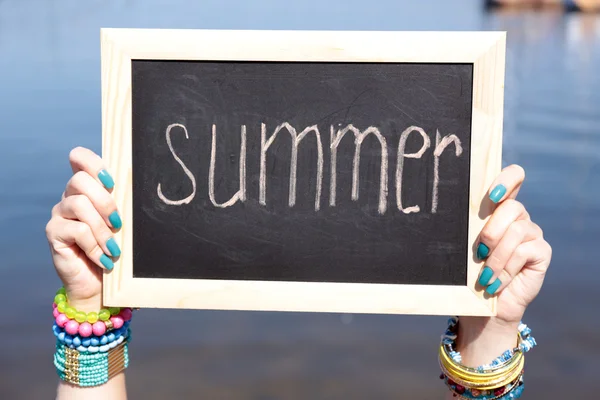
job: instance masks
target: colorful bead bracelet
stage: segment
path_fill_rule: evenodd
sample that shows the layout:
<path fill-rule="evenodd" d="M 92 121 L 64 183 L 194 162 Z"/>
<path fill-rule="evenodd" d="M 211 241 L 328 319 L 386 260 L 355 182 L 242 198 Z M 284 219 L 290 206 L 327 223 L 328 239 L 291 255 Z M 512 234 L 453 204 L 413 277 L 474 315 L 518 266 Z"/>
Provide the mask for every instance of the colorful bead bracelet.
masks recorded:
<path fill-rule="evenodd" d="M 121 328 L 125 322 L 130 321 L 132 317 L 132 310 L 129 308 L 116 308 L 112 311 L 119 312 L 113 316 L 107 309 L 101 310 L 99 314 L 94 313 L 90 313 L 83 315 L 78 319 L 72 319 L 66 314 L 60 312 L 57 304 L 54 308 L 53 313 L 57 325 L 65 330 L 68 334 L 73 335 L 79 334 L 83 337 L 88 337 L 92 335 L 99 336 L 110 330 Z M 103 319 L 99 320 L 96 317 L 97 314 L 102 315 Z M 81 312 L 76 312 L 77 315 L 86 313 Z M 110 315 L 105 319 L 107 313 Z M 83 319 L 83 322 L 78 322 Z"/>
<path fill-rule="evenodd" d="M 515 348 L 506 350 L 489 364 L 485 364 L 475 368 L 469 368 L 477 372 L 487 372 L 496 370 L 503 367 L 518 353 L 526 353 L 538 344 L 535 339 L 531 334 L 531 329 L 521 322 L 518 327 L 518 336 L 519 344 Z M 451 317 L 448 321 L 448 326 L 445 332 L 442 336 L 442 344 L 447 354 L 459 365 L 462 361 L 461 354 L 455 350 L 455 341 L 457 337 L 458 325 L 458 317 Z"/>
<path fill-rule="evenodd" d="M 77 335 L 73 336 L 69 335 L 56 325 L 53 326 L 53 331 L 58 341 L 59 341 L 70 348 L 74 348 L 81 352 L 87 352 L 92 353 L 109 351 L 112 348 L 119 344 L 125 339 L 130 338 L 130 331 L 127 326 L 124 326 L 118 330 L 116 330 L 100 337 L 83 338 Z"/>
<path fill-rule="evenodd" d="M 104 384 L 113 377 L 120 373 L 129 366 L 128 341 L 124 340 L 121 344 L 106 352 L 91 354 L 86 354 L 70 348 L 66 346 L 59 341 L 56 344 L 56 351 L 54 357 L 54 364 L 61 379 L 71 384 L 83 387 L 90 387 Z"/>

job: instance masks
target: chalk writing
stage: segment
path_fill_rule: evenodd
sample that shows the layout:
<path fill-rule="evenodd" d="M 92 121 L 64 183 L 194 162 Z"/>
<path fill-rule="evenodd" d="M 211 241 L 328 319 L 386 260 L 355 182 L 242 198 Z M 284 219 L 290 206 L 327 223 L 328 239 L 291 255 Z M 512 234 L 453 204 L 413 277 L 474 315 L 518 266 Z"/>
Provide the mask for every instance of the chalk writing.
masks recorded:
<path fill-rule="evenodd" d="M 303 139 L 310 133 L 315 135 L 317 154 L 316 167 L 315 200 L 314 205 L 315 211 L 319 211 L 321 201 L 324 161 L 323 146 L 320 132 L 317 125 L 308 126 L 299 133 L 290 123 L 284 122 L 275 127 L 272 134 L 267 137 L 267 125 L 262 123 L 260 129 L 261 140 L 260 155 L 259 190 L 258 202 L 263 206 L 267 206 L 267 157 L 268 151 L 280 132 L 285 129 L 290 135 L 292 142 L 290 161 L 288 204 L 290 208 L 296 205 L 296 195 L 298 159 L 298 148 Z M 351 132 L 354 136 L 354 153 L 353 157 L 351 199 L 357 202 L 360 193 L 359 186 L 361 145 L 369 135 L 373 135 L 380 143 L 380 169 L 378 213 L 384 215 L 387 209 L 388 183 L 388 145 L 386 139 L 377 127 L 371 126 L 362 131 L 350 123 L 343 128 L 337 129 L 330 125 L 330 172 L 329 207 L 336 207 L 337 177 L 337 164 L 338 148 L 346 133 Z M 421 212 L 420 205 L 404 206 L 402 200 L 402 187 L 404 163 L 404 158 L 420 159 L 431 146 L 431 139 L 421 127 L 411 125 L 401 133 L 398 143 L 395 176 L 396 207 L 405 214 Z M 210 201 L 215 207 L 222 208 L 230 207 L 237 203 L 246 201 L 247 197 L 246 185 L 247 125 L 240 125 L 239 188 L 226 202 L 217 202 L 215 194 L 215 172 L 217 148 L 217 126 L 213 123 L 208 182 L 208 193 Z M 461 157 L 463 150 L 459 138 L 453 134 L 442 137 L 436 129 L 435 148 L 433 153 L 434 169 L 431 213 L 437 213 L 438 206 L 439 167 L 439 159 L 444 151 L 450 144 L 454 144 L 456 157 Z M 183 199 L 173 200 L 164 196 L 160 182 L 157 187 L 158 198 L 168 205 L 177 205 L 190 204 L 196 193 L 196 178 L 176 153 L 171 142 L 171 130 L 176 127 L 183 129 L 187 140 L 189 137 L 187 129 L 184 125 L 176 123 L 168 126 L 165 135 L 167 144 L 174 159 L 180 165 L 192 184 L 192 193 Z M 419 150 L 413 153 L 406 153 L 406 144 L 409 137 L 414 132 L 418 133 L 423 141 Z"/>
<path fill-rule="evenodd" d="M 177 205 L 188 204 L 192 201 L 195 196 L 196 192 L 196 181 L 194 176 L 179 157 L 176 155 L 171 142 L 171 131 L 174 127 L 178 127 L 182 128 L 184 132 L 187 140 L 189 137 L 188 132 L 185 126 L 181 124 L 176 123 L 168 126 L 166 132 L 166 141 L 171 153 L 176 161 L 180 164 L 185 173 L 191 181 L 193 190 L 190 195 L 183 199 L 177 200 L 170 200 L 163 194 L 160 182 L 157 187 L 157 192 L 158 196 L 165 204 L 170 205 Z"/>

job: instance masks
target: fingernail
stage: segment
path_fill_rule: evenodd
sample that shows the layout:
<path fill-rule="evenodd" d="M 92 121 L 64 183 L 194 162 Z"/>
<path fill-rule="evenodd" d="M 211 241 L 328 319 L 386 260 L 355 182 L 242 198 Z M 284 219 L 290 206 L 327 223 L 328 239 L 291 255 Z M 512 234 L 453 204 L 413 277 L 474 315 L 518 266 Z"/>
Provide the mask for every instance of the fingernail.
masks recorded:
<path fill-rule="evenodd" d="M 112 189 L 114 186 L 114 181 L 111 175 L 104 169 L 102 169 L 98 174 L 98 178 L 107 189 Z"/>
<path fill-rule="evenodd" d="M 107 255 L 103 254 L 100 257 L 100 261 L 104 267 L 108 270 L 112 270 L 114 268 L 114 264 L 112 260 Z"/>
<path fill-rule="evenodd" d="M 106 246 L 113 257 L 117 257 L 121 255 L 121 251 L 117 243 L 113 237 L 110 237 L 106 243 Z"/>
<path fill-rule="evenodd" d="M 486 288 L 486 292 L 491 295 L 493 295 L 498 289 L 501 285 L 502 283 L 498 277 L 495 281 Z"/>
<path fill-rule="evenodd" d="M 486 266 L 482 271 L 478 281 L 480 285 L 485 286 L 488 284 L 493 275 L 493 271 L 490 267 Z"/>
<path fill-rule="evenodd" d="M 489 254 L 489 247 L 486 245 L 482 243 L 479 243 L 476 254 L 479 259 L 482 260 L 486 258 Z"/>
<path fill-rule="evenodd" d="M 113 228 L 118 229 L 120 229 L 122 226 L 122 222 L 118 212 L 116 211 L 115 211 L 109 215 L 109 220 Z"/>
<path fill-rule="evenodd" d="M 490 200 L 494 202 L 494 203 L 498 203 L 506 193 L 506 189 L 507 190 L 505 186 L 501 184 L 498 184 L 492 191 L 489 196 Z"/>

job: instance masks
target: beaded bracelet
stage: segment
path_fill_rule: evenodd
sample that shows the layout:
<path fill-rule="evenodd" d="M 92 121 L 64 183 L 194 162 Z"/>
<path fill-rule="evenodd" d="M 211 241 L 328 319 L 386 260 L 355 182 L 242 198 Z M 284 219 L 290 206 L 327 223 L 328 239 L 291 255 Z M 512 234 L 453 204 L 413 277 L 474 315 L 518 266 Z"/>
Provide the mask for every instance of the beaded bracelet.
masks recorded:
<path fill-rule="evenodd" d="M 83 387 L 90 387 L 104 384 L 113 377 L 125 370 L 129 366 L 128 344 L 128 340 L 124 340 L 121 344 L 106 352 L 91 354 L 82 353 L 75 349 L 72 349 L 58 341 L 56 344 L 56 351 L 54 357 L 54 364 L 61 379 L 71 384 Z"/>
<path fill-rule="evenodd" d="M 131 332 L 128 327 L 128 323 L 121 328 L 99 337 L 94 336 L 85 338 L 78 335 L 70 335 L 55 324 L 53 326 L 53 332 L 57 339 L 57 340 L 71 348 L 75 348 L 81 352 L 89 352 L 93 353 L 98 352 L 104 352 L 109 350 L 114 347 L 125 339 L 129 337 Z"/>
<path fill-rule="evenodd" d="M 521 322 L 518 327 L 518 338 L 519 342 L 518 346 L 512 349 L 508 349 L 495 359 L 489 364 L 485 364 L 473 369 L 474 371 L 481 372 L 491 371 L 500 368 L 510 361 L 515 354 L 519 353 L 525 353 L 529 351 L 538 344 L 535 339 L 531 334 L 531 329 Z M 458 325 L 458 317 L 451 317 L 448 321 L 448 326 L 444 334 L 442 335 L 441 342 L 448 355 L 458 364 L 462 363 L 462 358 L 459 352 L 455 350 L 455 342 L 457 337 Z"/>

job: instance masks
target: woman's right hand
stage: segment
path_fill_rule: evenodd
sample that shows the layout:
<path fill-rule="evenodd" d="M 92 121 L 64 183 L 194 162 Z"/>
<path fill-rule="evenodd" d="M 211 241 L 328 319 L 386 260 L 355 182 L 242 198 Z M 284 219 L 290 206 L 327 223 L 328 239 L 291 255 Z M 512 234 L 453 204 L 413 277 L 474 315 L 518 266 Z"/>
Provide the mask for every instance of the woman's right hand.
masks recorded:
<path fill-rule="evenodd" d="M 102 269 L 112 270 L 114 266 L 113 259 L 120 255 L 120 250 L 112 234 L 121 228 L 121 220 L 115 203 L 110 193 L 115 182 L 105 169 L 101 158 L 89 149 L 78 147 L 71 151 L 69 157 L 73 175 L 67 184 L 60 202 L 53 207 L 51 217 L 46 227 L 46 233 L 56 271 L 64 286 L 71 306 L 84 312 L 97 311 L 102 307 Z"/>

